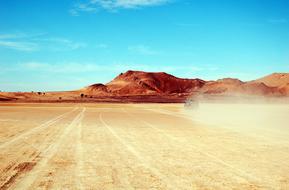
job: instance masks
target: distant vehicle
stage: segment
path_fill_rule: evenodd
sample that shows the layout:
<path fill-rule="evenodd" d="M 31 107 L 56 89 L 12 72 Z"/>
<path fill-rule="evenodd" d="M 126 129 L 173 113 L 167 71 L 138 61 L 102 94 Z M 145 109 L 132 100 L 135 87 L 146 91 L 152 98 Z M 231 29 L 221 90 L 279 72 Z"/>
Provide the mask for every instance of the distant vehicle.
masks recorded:
<path fill-rule="evenodd" d="M 197 109 L 199 106 L 199 102 L 196 100 L 192 98 L 190 98 L 186 100 L 184 106 L 185 108 L 190 109 Z"/>

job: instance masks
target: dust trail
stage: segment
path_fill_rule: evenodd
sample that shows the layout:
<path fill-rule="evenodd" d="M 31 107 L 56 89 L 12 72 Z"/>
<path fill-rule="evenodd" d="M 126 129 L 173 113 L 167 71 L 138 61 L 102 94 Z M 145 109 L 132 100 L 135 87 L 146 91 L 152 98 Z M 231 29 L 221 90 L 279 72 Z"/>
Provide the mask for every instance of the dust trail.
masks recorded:
<path fill-rule="evenodd" d="M 247 172 L 237 168 L 221 159 L 212 154 L 211 154 L 208 152 L 202 151 L 200 145 L 198 147 L 193 145 L 193 144 L 186 144 L 186 146 L 190 147 L 201 154 L 206 156 L 207 157 L 211 158 L 214 162 L 222 165 L 228 168 L 229 168 L 236 174 L 240 177 L 244 179 L 249 183 L 254 185 L 255 184 L 251 182 L 254 181 L 255 181 L 261 184 L 263 183 L 263 181 L 255 176 Z M 162 134 L 166 137 L 176 142 L 174 145 L 179 147 L 180 148 L 184 148 L 184 146 L 180 145 L 185 143 L 185 142 L 161 129 L 150 123 L 149 123 L 138 117 L 139 122 L 140 121 L 147 126 L 157 131 Z M 132 117 L 136 117 L 134 114 L 127 112 L 124 108 L 123 110 L 124 112 Z M 270 187 L 270 189 L 275 189 L 272 187 Z M 199 143 L 195 141 L 196 142 L 195 144 L 199 144 Z"/>
<path fill-rule="evenodd" d="M 59 136 L 57 140 L 46 149 L 41 155 L 43 158 L 39 161 L 34 169 L 29 173 L 16 185 L 15 189 L 23 190 L 24 189 L 29 189 L 39 176 L 40 172 L 42 172 L 47 164 L 49 162 L 59 149 L 60 146 L 64 141 L 67 136 L 72 130 L 72 129 L 80 123 L 81 123 L 82 119 L 83 119 L 86 108 L 83 108 L 82 110 L 72 121 L 64 130 Z"/>
<path fill-rule="evenodd" d="M 43 123 L 36 127 L 17 136 L 9 141 L 6 142 L 1 144 L 0 147 L 0 149 L 4 148 L 26 137 L 27 136 L 42 130 L 48 127 L 57 122 L 63 118 L 67 115 L 71 113 L 77 109 L 78 108 L 74 108 L 74 109 L 58 116 L 49 120 L 44 123 Z"/>
<path fill-rule="evenodd" d="M 168 188 L 169 189 L 173 190 L 182 188 L 176 188 L 177 186 L 177 184 L 172 182 L 171 180 L 167 179 L 167 177 L 160 172 L 160 171 L 155 168 L 151 166 L 149 162 L 143 158 L 143 157 L 134 147 L 129 144 L 122 138 L 117 134 L 115 130 L 113 130 L 111 126 L 106 123 L 103 119 L 101 114 L 100 113 L 99 118 L 101 122 L 110 132 L 124 147 L 140 161 L 146 168 L 150 170 L 153 174 L 154 175 L 158 177 L 163 181 L 164 181 Z"/>
<path fill-rule="evenodd" d="M 260 133 L 255 134 L 249 133 L 251 134 L 246 133 L 242 133 L 241 131 L 236 128 L 236 123 L 225 122 L 224 121 L 222 125 L 217 123 L 216 121 L 208 121 L 209 116 L 207 116 L 204 118 L 189 117 L 191 116 L 185 113 L 179 113 L 161 109 L 161 108 L 156 110 L 152 109 L 144 108 L 146 107 L 140 107 L 143 108 L 145 110 L 157 113 L 159 113 L 172 116 L 173 117 L 177 117 L 182 118 L 193 121 L 193 122 L 197 122 L 201 124 L 207 124 L 211 126 L 213 126 L 220 127 L 220 128 L 228 130 L 232 132 L 241 134 L 244 136 L 250 137 L 253 138 L 259 138 L 259 140 L 262 140 L 267 142 L 271 142 L 272 140 L 273 139 L 265 135 L 260 134 Z M 267 131 L 269 134 L 281 134 L 276 131 L 277 130 L 268 129 L 264 128 L 266 129 L 262 129 L 262 133 L 263 132 Z M 279 137 L 278 142 L 278 143 L 289 144 L 289 141 L 282 138 L 281 140 Z M 198 112 L 197 110 L 196 113 Z M 276 140 L 275 143 L 277 142 Z"/>

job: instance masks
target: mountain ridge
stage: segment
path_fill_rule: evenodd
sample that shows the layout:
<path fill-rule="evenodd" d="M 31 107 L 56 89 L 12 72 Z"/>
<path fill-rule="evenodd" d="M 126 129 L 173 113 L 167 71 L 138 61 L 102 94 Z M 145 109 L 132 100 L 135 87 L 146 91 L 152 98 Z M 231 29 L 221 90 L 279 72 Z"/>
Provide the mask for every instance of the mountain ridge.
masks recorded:
<path fill-rule="evenodd" d="M 78 90 L 58 92 L 48 92 L 44 93 L 40 92 L 35 93 L 31 92 L 0 92 L 0 101 L 16 100 L 47 101 L 78 101 L 83 100 L 96 101 L 100 100 L 109 101 L 126 102 L 124 101 L 149 102 L 152 98 L 153 101 L 176 102 L 182 102 L 187 98 L 194 95 L 217 96 L 251 96 L 274 97 L 289 97 L 289 73 L 274 73 L 255 80 L 245 82 L 235 78 L 225 78 L 212 81 L 207 81 L 197 78 L 179 78 L 164 72 L 154 72 L 134 71 L 130 70 L 124 73 L 121 73 L 112 80 L 105 84 L 97 83 L 90 85 Z"/>
<path fill-rule="evenodd" d="M 236 78 L 225 78 L 212 81 L 207 81 L 197 78 L 193 79 L 183 78 L 179 78 L 164 72 L 155 72 L 133 71 L 130 70 L 120 74 L 107 84 L 102 84 L 107 90 L 106 92 L 118 95 L 144 95 L 182 93 L 191 93 L 196 92 L 204 94 L 224 94 L 229 95 L 235 94 L 258 95 L 269 96 L 267 95 L 278 96 L 287 95 L 287 89 L 289 85 L 289 73 L 274 73 L 258 79 L 246 82 L 240 80 Z M 96 86 L 91 85 L 86 88 L 92 89 Z M 266 83 L 273 84 L 278 84 L 281 86 L 269 85 Z M 284 82 L 283 78 L 288 79 L 288 83 Z M 278 81 L 281 77 L 282 76 L 282 82 Z"/>

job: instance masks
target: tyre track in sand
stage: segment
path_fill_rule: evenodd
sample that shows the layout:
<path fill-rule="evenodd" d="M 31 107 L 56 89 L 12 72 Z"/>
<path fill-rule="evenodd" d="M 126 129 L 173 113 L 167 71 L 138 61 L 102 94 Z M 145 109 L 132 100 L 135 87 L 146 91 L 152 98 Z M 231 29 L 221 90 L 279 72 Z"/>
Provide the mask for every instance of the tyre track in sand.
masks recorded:
<path fill-rule="evenodd" d="M 78 190 L 81 190 L 85 189 L 83 183 L 82 184 L 82 179 L 85 175 L 85 171 L 83 171 L 84 166 L 84 162 L 83 147 L 81 137 L 82 139 L 82 124 L 80 121 L 77 127 L 77 137 L 76 142 L 77 140 L 76 146 L 76 150 L 75 154 L 76 164 L 75 177 L 77 177 L 76 184 Z"/>
<path fill-rule="evenodd" d="M 57 122 L 53 123 L 49 128 L 44 128 L 47 130 L 36 131 L 22 138 L 17 139 L 18 144 L 12 144 L 5 149 L 1 150 L 0 158 L 2 163 L 0 169 L 1 172 L 0 177 L 0 189 L 6 189 L 13 185 L 16 181 L 33 169 L 40 157 L 39 157 L 42 150 L 44 150 L 47 148 L 54 137 L 61 133 L 63 127 L 55 125 L 61 121 L 69 119 L 65 114 L 65 117 L 58 118 Z"/>
<path fill-rule="evenodd" d="M 88 119 L 88 123 L 80 124 L 77 131 L 75 136 L 77 140 L 75 144 L 75 160 L 76 158 L 75 176 L 77 180 L 73 182 L 77 189 L 125 189 L 130 190 L 134 189 L 132 182 L 128 178 L 133 171 L 129 169 L 131 165 L 127 161 L 132 158 L 135 160 L 134 155 L 129 155 L 129 159 L 127 152 L 119 142 L 103 124 L 99 119 L 99 112 L 97 112 L 96 118 L 98 122 L 89 123 Z M 89 112 L 86 116 L 88 118 L 93 115 L 95 116 L 93 112 Z M 105 145 L 108 147 L 104 147 L 104 142 L 110 141 Z M 87 145 L 93 146 L 88 149 Z M 111 153 L 111 149 L 114 149 Z"/>
<path fill-rule="evenodd" d="M 42 152 L 40 156 L 43 158 L 35 164 L 37 165 L 19 181 L 14 188 L 15 189 L 23 190 L 28 189 L 31 187 L 38 177 L 40 177 L 40 173 L 44 170 L 47 165 L 47 164 L 59 150 L 59 148 L 67 137 L 67 135 L 71 132 L 73 128 L 77 127 L 82 120 L 83 119 L 86 108 L 83 108 L 78 115 L 75 116 L 70 124 L 64 129 L 62 133 L 57 136 L 55 142 Z"/>
<path fill-rule="evenodd" d="M 71 110 L 62 114 L 47 121 L 30 130 L 27 131 L 17 136 L 9 141 L 6 142 L 0 145 L 0 150 L 7 147 L 8 146 L 28 136 L 43 130 L 57 122 L 63 118 L 67 115 L 71 113 L 76 110 L 78 109 L 76 108 L 75 108 Z"/>
<path fill-rule="evenodd" d="M 173 180 L 169 179 L 162 173 L 159 170 L 152 166 L 150 162 L 143 158 L 145 157 L 139 152 L 138 152 L 136 148 L 130 144 L 125 140 L 119 136 L 117 132 L 113 129 L 113 127 L 108 124 L 104 121 L 101 112 L 99 115 L 99 119 L 101 122 L 114 137 L 125 147 L 127 151 L 137 158 L 138 161 L 155 176 L 165 183 L 164 184 L 168 187 L 166 188 L 171 190 L 180 189 L 182 188 L 180 187 L 178 187 L 178 183 Z"/>

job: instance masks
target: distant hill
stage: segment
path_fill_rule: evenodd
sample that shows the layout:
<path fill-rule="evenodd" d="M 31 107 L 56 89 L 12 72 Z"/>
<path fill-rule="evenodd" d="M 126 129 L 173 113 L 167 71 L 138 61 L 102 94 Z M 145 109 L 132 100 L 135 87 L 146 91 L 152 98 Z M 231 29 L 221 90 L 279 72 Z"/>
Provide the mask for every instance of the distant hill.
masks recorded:
<path fill-rule="evenodd" d="M 284 96 L 289 96 L 289 73 L 272 73 L 274 74 L 269 75 L 253 81 L 251 82 L 261 82 L 265 84 L 270 87 L 275 87 L 279 93 Z"/>
<path fill-rule="evenodd" d="M 164 72 L 128 71 L 120 74 L 107 84 L 103 84 L 97 83 L 83 88 L 79 90 L 58 92 L 48 92 L 44 93 L 34 92 L 10 92 L 0 93 L 0 100 L 5 101 L 10 100 L 29 101 L 93 101 L 124 102 L 182 102 L 186 100 L 186 98 L 192 95 L 219 96 L 251 96 L 274 97 L 289 97 L 289 73 L 275 73 L 253 81 L 245 82 L 238 79 L 230 78 L 226 78 L 213 81 L 207 81 L 200 79 L 189 79 L 179 78 Z"/>
<path fill-rule="evenodd" d="M 269 75 L 253 81 L 254 82 L 261 82 L 270 87 L 279 87 L 289 84 L 289 73 L 274 73 L 270 75 Z"/>
<path fill-rule="evenodd" d="M 122 73 L 110 82 L 105 85 L 101 84 L 96 84 L 86 87 L 86 90 L 89 94 L 95 92 L 101 94 L 107 94 L 109 93 L 115 95 L 151 95 L 161 94 L 184 93 L 189 93 L 197 90 L 201 88 L 205 83 L 205 81 L 198 79 L 184 79 L 178 78 L 172 75 L 162 72 L 155 73 L 151 72 L 133 71 L 127 71 L 126 73 Z"/>
<path fill-rule="evenodd" d="M 254 81 L 244 82 L 238 79 L 230 78 L 226 78 L 213 81 L 206 81 L 199 79 L 186 79 L 178 78 L 172 75 L 162 72 L 128 71 L 119 75 L 110 82 L 106 84 L 96 84 L 86 87 L 83 92 L 90 95 L 116 95 L 120 96 L 127 95 L 154 95 L 177 94 L 186 94 L 195 93 L 213 95 L 246 95 L 269 96 L 279 96 L 286 95 L 288 87 L 286 81 L 289 77 L 283 77 L 289 74 L 273 74 Z M 268 85 L 269 82 L 276 85 Z"/>
<path fill-rule="evenodd" d="M 238 79 L 228 78 L 223 78 L 225 79 L 220 79 L 216 81 L 210 81 L 206 82 L 204 86 L 200 89 L 202 93 L 207 94 L 225 94 L 236 93 L 243 84 L 246 84 Z"/>
<path fill-rule="evenodd" d="M 16 100 L 16 97 L 15 99 L 13 95 L 12 97 L 8 95 L 8 96 L 5 94 L 0 92 L 0 101 L 7 101 Z"/>
<path fill-rule="evenodd" d="M 230 95 L 246 95 L 265 96 L 279 96 L 282 94 L 274 87 L 270 87 L 261 82 L 245 82 L 238 80 L 240 79 L 224 78 L 226 79 L 222 79 L 215 81 L 211 81 L 206 83 L 200 91 L 204 94 L 209 94 Z"/>

